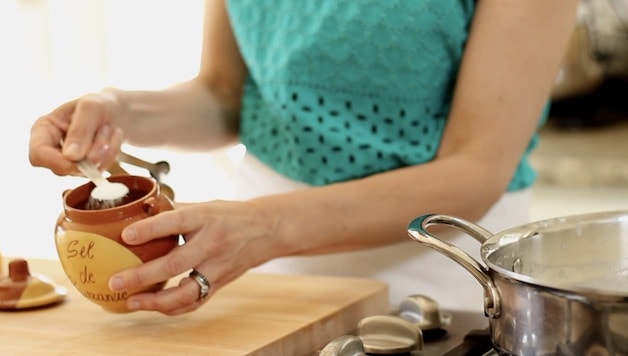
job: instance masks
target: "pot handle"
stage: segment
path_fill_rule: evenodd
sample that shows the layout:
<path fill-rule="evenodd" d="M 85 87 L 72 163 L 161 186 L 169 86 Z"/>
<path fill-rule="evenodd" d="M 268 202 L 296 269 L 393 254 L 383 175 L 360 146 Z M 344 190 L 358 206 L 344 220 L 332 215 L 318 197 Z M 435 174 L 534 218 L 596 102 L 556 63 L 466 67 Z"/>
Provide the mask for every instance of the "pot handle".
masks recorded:
<path fill-rule="evenodd" d="M 143 209 L 148 216 L 153 216 L 159 214 L 161 209 L 160 210 L 159 200 L 153 197 L 149 197 L 151 198 L 146 199 L 144 203 L 143 204 Z"/>
<path fill-rule="evenodd" d="M 410 238 L 435 250 L 445 255 L 463 267 L 475 277 L 483 287 L 485 292 L 484 301 L 485 316 L 493 318 L 498 318 L 501 310 L 501 301 L 497 290 L 492 279 L 488 274 L 489 269 L 465 252 L 457 247 L 443 241 L 431 233 L 427 231 L 428 227 L 438 224 L 446 225 L 457 229 L 471 236 L 482 243 L 490 238 L 492 235 L 489 231 L 477 225 L 461 219 L 444 215 L 430 214 L 418 217 L 410 223 L 407 231 Z"/>

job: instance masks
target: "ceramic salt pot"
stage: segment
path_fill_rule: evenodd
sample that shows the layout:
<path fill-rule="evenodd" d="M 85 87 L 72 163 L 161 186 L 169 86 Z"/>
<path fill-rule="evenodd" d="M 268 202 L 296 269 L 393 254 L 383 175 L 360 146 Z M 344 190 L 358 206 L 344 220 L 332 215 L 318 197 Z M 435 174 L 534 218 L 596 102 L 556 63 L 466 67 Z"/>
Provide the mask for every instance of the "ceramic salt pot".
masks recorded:
<path fill-rule="evenodd" d="M 90 182 L 63 193 L 63 211 L 57 221 L 55 229 L 55 245 L 63 268 L 72 283 L 83 296 L 110 312 L 121 313 L 130 311 L 125 307 L 126 300 L 129 296 L 140 292 L 155 291 L 162 289 L 167 281 L 143 289 L 124 292 L 112 292 L 108 287 L 108 281 L 111 275 L 125 269 L 139 265 L 166 254 L 178 244 L 178 236 L 169 236 L 140 245 L 127 245 L 121 239 L 121 231 L 129 224 L 173 208 L 173 202 L 166 196 L 160 193 L 159 185 L 153 178 L 129 175 L 109 176 L 110 181 L 123 183 L 129 188 L 129 192 L 122 202 L 111 208 L 95 210 L 87 210 L 87 203 L 94 185 Z"/>

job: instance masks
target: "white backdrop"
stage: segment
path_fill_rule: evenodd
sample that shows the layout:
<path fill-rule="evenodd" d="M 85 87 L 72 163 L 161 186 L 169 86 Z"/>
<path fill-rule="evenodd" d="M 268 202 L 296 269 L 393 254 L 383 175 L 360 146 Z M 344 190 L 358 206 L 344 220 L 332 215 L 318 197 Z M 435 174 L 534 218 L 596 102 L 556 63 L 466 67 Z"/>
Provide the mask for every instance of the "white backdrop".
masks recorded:
<path fill-rule="evenodd" d="M 85 179 L 77 177 L 58 177 L 44 169 L 30 166 L 27 155 L 30 128 L 34 120 L 64 101 L 105 86 L 148 89 L 164 87 L 192 76 L 197 72 L 201 47 L 203 0 L 0 0 L 0 118 L 4 134 L 0 142 L 0 172 L 3 191 L 0 197 L 0 253 L 9 256 L 56 258 L 53 238 L 55 221 L 61 211 L 61 195 L 64 190 L 84 183 Z M 235 150 L 194 155 L 126 148 L 128 152 L 150 161 L 167 160 L 171 165 L 171 172 L 164 181 L 175 189 L 178 201 L 197 201 L 232 197 L 231 171 L 240 151 Z M 577 213 L 624 208 L 628 199 L 625 187 L 602 189 L 584 189 L 580 187 L 556 187 L 538 186 L 533 190 L 532 220 Z M 147 175 L 144 170 L 132 170 L 132 173 Z"/>
<path fill-rule="evenodd" d="M 0 255 L 25 257 L 56 257 L 53 240 L 54 224 L 62 208 L 61 195 L 64 190 L 84 183 L 85 179 L 77 177 L 59 177 L 44 169 L 32 167 L 28 160 L 29 131 L 33 121 L 64 101 L 107 86 L 148 89 L 164 87 L 196 75 L 200 58 L 203 10 L 203 0 L 89 0 L 1 0 L 0 5 L 0 115 L 4 134 L 0 144 L 0 169 L 3 192 L 0 198 L 0 222 L 2 229 L 0 236 Z M 193 201 L 231 197 L 232 191 L 228 171 L 232 150 L 195 155 L 125 148 L 129 152 L 149 161 L 167 160 L 171 165 L 171 172 L 163 181 L 173 187 L 178 201 Z M 148 175 L 148 171 L 131 168 L 132 173 Z"/>

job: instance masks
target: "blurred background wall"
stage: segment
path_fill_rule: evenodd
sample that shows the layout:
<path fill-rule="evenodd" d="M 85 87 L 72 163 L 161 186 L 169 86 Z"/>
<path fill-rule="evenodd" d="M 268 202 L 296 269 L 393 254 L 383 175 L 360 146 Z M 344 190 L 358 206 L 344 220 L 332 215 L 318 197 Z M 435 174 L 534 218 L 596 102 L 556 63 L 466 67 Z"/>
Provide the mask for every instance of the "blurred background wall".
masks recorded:
<path fill-rule="evenodd" d="M 0 0 L 0 117 L 4 134 L 0 144 L 0 169 L 3 191 L 0 197 L 0 253 L 10 256 L 56 257 L 53 241 L 53 226 L 62 208 L 61 193 L 87 181 L 79 177 L 58 177 L 44 169 L 30 166 L 27 155 L 30 126 L 35 120 L 63 102 L 109 85 L 129 89 L 155 89 L 165 87 L 195 75 L 199 66 L 204 0 Z M 628 112 L 626 108 L 628 61 L 628 0 L 582 0 L 579 22 L 562 70 L 557 79 L 553 114 L 547 127 L 543 129 L 541 144 L 533 158 L 541 176 L 534 190 L 531 217 L 537 219 L 568 214 L 628 207 L 628 165 Z M 149 161 L 167 160 L 172 170 L 163 180 L 175 189 L 176 201 L 197 201 L 232 197 L 233 189 L 230 178 L 241 149 L 192 154 L 124 148 L 129 152 Z M 148 175 L 147 171 L 125 167 L 132 173 Z"/>
<path fill-rule="evenodd" d="M 0 253 L 5 255 L 54 257 L 53 231 L 54 223 L 62 208 L 61 193 L 87 181 L 82 177 L 59 177 L 44 169 L 31 167 L 28 158 L 29 130 L 34 121 L 63 102 L 107 86 L 131 89 L 155 89 L 165 87 L 194 76 L 199 67 L 202 30 L 203 0 L 0 0 L 0 117 L 4 134 L 0 144 L 0 169 L 3 192 L 0 196 L 0 223 L 3 227 L 0 236 Z M 172 170 L 163 180 L 174 188 L 178 201 L 194 201 L 229 197 L 232 193 L 229 177 L 230 151 L 188 154 L 127 148 L 128 152 L 148 161 L 167 160 Z M 148 175 L 148 171 L 125 166 L 132 173 Z"/>

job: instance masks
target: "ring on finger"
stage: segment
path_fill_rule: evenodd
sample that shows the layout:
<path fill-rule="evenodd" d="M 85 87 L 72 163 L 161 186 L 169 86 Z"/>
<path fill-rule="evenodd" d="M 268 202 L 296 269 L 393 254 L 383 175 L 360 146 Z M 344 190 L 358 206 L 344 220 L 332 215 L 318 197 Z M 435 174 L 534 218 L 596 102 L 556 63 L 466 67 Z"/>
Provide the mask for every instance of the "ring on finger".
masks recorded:
<path fill-rule="evenodd" d="M 209 281 L 206 277 L 205 275 L 195 269 L 194 269 L 190 272 L 189 277 L 192 279 L 199 285 L 199 296 L 197 300 L 197 301 L 201 301 L 203 300 L 208 296 L 211 285 Z"/>

